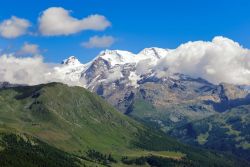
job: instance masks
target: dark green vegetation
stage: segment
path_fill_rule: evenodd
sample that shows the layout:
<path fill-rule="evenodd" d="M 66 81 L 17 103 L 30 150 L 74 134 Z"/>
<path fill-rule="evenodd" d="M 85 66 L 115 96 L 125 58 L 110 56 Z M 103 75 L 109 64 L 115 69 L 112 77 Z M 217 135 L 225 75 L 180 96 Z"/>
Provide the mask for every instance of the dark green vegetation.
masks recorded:
<path fill-rule="evenodd" d="M 99 164 L 108 165 L 111 163 L 117 163 L 117 161 L 113 158 L 111 154 L 109 154 L 107 155 L 92 149 L 90 150 L 89 150 L 85 153 L 87 154 L 86 156 L 88 160 L 98 162 Z"/>
<path fill-rule="evenodd" d="M 187 143 L 195 145 L 200 145 L 206 148 L 208 148 L 222 151 L 231 152 L 240 157 L 243 157 L 250 161 L 250 105 L 245 106 L 237 107 L 227 111 L 221 114 L 217 114 L 203 120 L 193 122 L 177 128 L 171 131 L 170 130 L 170 134 L 174 136 Z"/>
<path fill-rule="evenodd" d="M 0 90 L 0 126 L 2 130 L 1 137 L 0 153 L 4 158 L 1 162 L 0 166 L 7 166 L 6 163 L 10 166 L 21 166 L 15 164 L 17 159 L 24 162 L 18 162 L 24 166 L 35 165 L 38 161 L 43 166 L 121 166 L 127 166 L 121 162 L 122 157 L 127 157 L 130 159 L 137 159 L 143 157 L 147 157 L 143 165 L 156 164 L 156 166 L 193 166 L 237 166 L 235 165 L 248 166 L 245 162 L 224 154 L 211 152 L 201 149 L 190 147 L 179 143 L 162 133 L 146 127 L 139 123 L 118 112 L 99 97 L 80 87 L 69 87 L 65 85 L 56 83 L 50 83 L 50 84 L 26 87 L 5 88 Z"/>
<path fill-rule="evenodd" d="M 130 159 L 127 157 L 123 157 L 122 160 L 123 163 L 129 165 L 140 165 L 138 166 L 149 164 L 151 166 L 155 166 L 159 167 L 166 166 L 187 166 L 191 167 L 196 165 L 192 163 L 192 162 L 186 159 L 184 159 L 181 161 L 175 159 L 165 158 L 154 156 L 150 155 L 150 156 L 135 158 Z"/>
<path fill-rule="evenodd" d="M 48 166 L 55 167 L 59 166 L 64 167 L 78 167 L 78 159 L 69 154 L 52 147 L 47 144 L 36 139 L 30 136 L 22 134 L 6 132 L 1 131 L 0 136 L 0 166 L 7 167 L 17 166 L 20 167 L 31 167 L 38 166 L 36 167 Z"/>

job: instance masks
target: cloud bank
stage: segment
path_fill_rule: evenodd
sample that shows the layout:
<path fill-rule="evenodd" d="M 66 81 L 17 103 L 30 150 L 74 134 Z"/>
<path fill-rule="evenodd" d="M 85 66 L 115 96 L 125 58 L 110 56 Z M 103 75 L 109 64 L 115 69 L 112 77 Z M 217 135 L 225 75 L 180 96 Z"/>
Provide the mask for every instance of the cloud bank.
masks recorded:
<path fill-rule="evenodd" d="M 47 64 L 43 62 L 43 58 L 41 56 L 29 57 L 16 57 L 12 55 L 5 55 L 7 54 L 0 56 L 0 81 L 7 81 L 11 83 L 22 84 L 27 84 L 32 85 L 49 82 L 52 78 L 46 76 L 45 74 L 50 72 L 52 68 Z"/>
<path fill-rule="evenodd" d="M 39 29 L 42 35 L 49 36 L 68 35 L 80 32 L 80 31 L 89 30 L 95 30 L 97 31 L 104 30 L 112 24 L 104 17 L 105 16 L 94 14 L 96 15 L 91 15 L 87 17 L 82 19 L 78 19 L 73 17 L 70 15 L 70 11 L 63 9 L 65 8 L 57 7 L 51 7 L 44 11 L 43 12 L 39 19 Z"/>
<path fill-rule="evenodd" d="M 9 19 L 5 20 L 4 21 L 0 23 L 0 36 L 4 37 L 5 38 L 15 38 L 23 35 L 27 33 L 27 29 L 31 26 L 31 24 L 28 20 L 16 17 L 17 16 L 13 16 Z"/>
<path fill-rule="evenodd" d="M 168 55 L 164 59 L 160 61 L 156 67 L 160 72 L 162 69 L 167 67 L 171 72 L 177 72 L 187 74 L 194 77 L 200 77 L 205 79 L 211 82 L 216 83 L 224 82 L 236 84 L 250 84 L 250 50 L 244 48 L 237 43 L 227 38 L 221 37 L 216 37 L 210 42 L 198 41 L 194 42 L 190 42 L 181 45 L 176 49 L 169 51 Z"/>
<path fill-rule="evenodd" d="M 0 82 L 8 82 L 13 84 L 34 85 L 51 82 L 61 82 L 70 85 L 74 85 L 81 86 L 80 81 L 74 80 L 73 80 L 66 75 L 71 69 L 66 66 L 59 64 L 45 63 L 42 56 L 37 56 L 23 57 L 17 56 L 13 54 L 5 54 L 0 56 Z M 65 68 L 64 71 L 60 69 Z"/>
<path fill-rule="evenodd" d="M 157 74 L 165 77 L 171 73 L 181 73 L 189 75 L 193 77 L 201 77 L 213 83 L 217 83 L 224 82 L 236 84 L 246 84 L 250 85 L 250 50 L 242 47 L 238 43 L 223 37 L 215 37 L 211 42 L 199 41 L 186 43 L 181 45 L 176 49 L 168 50 L 167 55 L 163 58 L 154 66 L 149 68 L 154 68 Z M 59 73 L 55 70 L 62 65 L 56 64 L 52 65 L 44 62 L 42 56 L 24 57 L 17 57 L 13 55 L 5 55 L 7 54 L 0 56 L 0 81 L 7 81 L 12 83 L 27 84 L 31 85 L 55 81 L 69 83 L 72 85 L 79 85 L 79 81 L 76 83 L 72 83 L 72 81 L 66 80 L 64 76 Z M 146 61 L 138 63 L 137 70 L 140 74 L 147 73 L 149 70 Z"/>
<path fill-rule="evenodd" d="M 107 48 L 111 46 L 115 41 L 115 38 L 111 36 L 94 36 L 90 38 L 89 41 L 85 42 L 84 41 L 81 45 L 86 48 Z"/>

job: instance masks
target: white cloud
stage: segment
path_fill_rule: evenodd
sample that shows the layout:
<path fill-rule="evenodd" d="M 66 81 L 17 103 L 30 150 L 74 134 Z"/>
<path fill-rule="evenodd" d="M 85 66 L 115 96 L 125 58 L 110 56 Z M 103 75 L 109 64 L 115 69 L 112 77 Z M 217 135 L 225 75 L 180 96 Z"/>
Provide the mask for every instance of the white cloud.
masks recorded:
<path fill-rule="evenodd" d="M 87 17 L 82 19 L 78 19 L 73 17 L 70 15 L 70 11 L 63 9 L 65 8 L 57 7 L 51 7 L 44 11 L 43 12 L 39 19 L 39 29 L 42 34 L 48 36 L 64 35 L 68 35 L 80 32 L 80 31 L 89 30 L 104 30 L 112 24 L 104 17 L 105 16 L 94 14 L 96 15 L 91 15 Z"/>
<path fill-rule="evenodd" d="M 24 43 L 24 44 L 21 49 L 20 48 L 19 54 L 24 55 L 35 55 L 40 54 L 39 45 L 27 43 Z"/>
<path fill-rule="evenodd" d="M 12 55 L 3 55 L 1 56 L 0 57 L 0 81 L 7 81 L 11 83 L 24 84 L 38 84 L 43 83 L 49 80 L 50 79 L 45 77 L 45 73 L 49 72 L 50 69 L 48 64 L 43 63 L 43 58 L 41 57 L 26 57 L 22 58 L 20 57 L 18 58 Z"/>
<path fill-rule="evenodd" d="M 221 37 L 216 37 L 210 42 L 199 41 L 193 42 L 189 42 L 185 44 L 180 45 L 177 49 L 171 50 L 168 54 L 163 60 L 158 63 L 157 69 L 161 75 L 164 68 L 166 69 L 166 67 L 172 72 L 177 72 L 187 74 L 191 76 L 197 77 L 201 77 L 211 82 L 216 83 L 224 82 L 238 84 L 250 84 L 250 50 L 244 48 L 237 43 L 227 38 Z"/>
<path fill-rule="evenodd" d="M 27 29 L 31 26 L 31 24 L 28 20 L 20 18 L 13 16 L 11 18 L 0 23 L 0 36 L 4 37 L 5 38 L 14 38 L 18 37 L 27 33 Z"/>
<path fill-rule="evenodd" d="M 94 36 L 90 38 L 89 41 L 85 42 L 84 41 L 81 45 L 86 48 L 107 48 L 111 46 L 115 41 L 115 38 L 111 36 Z"/>
<path fill-rule="evenodd" d="M 4 55 L 0 55 L 0 82 L 7 82 L 15 84 L 36 85 L 38 84 L 52 82 L 61 82 L 70 85 L 80 85 L 80 81 L 72 80 L 69 78 L 65 77 L 67 70 L 71 70 L 60 64 L 45 63 L 42 56 L 41 56 L 20 57 L 13 54 L 2 54 Z M 61 68 L 67 68 L 62 70 L 61 72 Z"/>

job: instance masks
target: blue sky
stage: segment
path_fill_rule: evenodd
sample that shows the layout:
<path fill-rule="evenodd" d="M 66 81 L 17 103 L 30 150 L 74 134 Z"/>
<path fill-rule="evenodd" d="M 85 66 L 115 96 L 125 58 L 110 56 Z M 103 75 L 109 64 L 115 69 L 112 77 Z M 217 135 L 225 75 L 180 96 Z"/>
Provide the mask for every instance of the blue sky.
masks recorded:
<path fill-rule="evenodd" d="M 38 17 L 42 15 L 42 12 L 51 7 L 60 7 L 71 11 L 70 15 L 75 18 L 81 19 L 93 14 L 103 15 L 113 25 L 102 31 L 82 31 L 65 36 L 65 35 L 56 36 L 32 35 L 27 34 L 16 38 L 8 39 L 0 36 L 0 48 L 5 50 L 6 52 L 15 51 L 21 48 L 24 43 L 38 44 L 46 62 L 59 62 L 63 59 L 71 55 L 75 55 L 83 62 L 87 62 L 97 55 L 100 51 L 107 48 L 83 48 L 80 44 L 86 41 L 91 37 L 96 36 L 113 36 L 115 40 L 114 44 L 108 49 L 119 49 L 128 50 L 136 53 L 146 47 L 152 47 L 154 46 L 166 48 L 174 48 L 181 44 L 188 41 L 203 40 L 210 40 L 215 36 L 221 35 L 232 39 L 238 42 L 245 47 L 250 48 L 250 0 L 212 0 L 208 1 L 194 0 L 174 0 L 119 0 L 44 0 L 40 1 L 28 0 L 9 0 L 0 2 L 0 22 L 14 16 L 29 20 L 32 24 L 29 31 L 34 32 L 38 31 Z"/>

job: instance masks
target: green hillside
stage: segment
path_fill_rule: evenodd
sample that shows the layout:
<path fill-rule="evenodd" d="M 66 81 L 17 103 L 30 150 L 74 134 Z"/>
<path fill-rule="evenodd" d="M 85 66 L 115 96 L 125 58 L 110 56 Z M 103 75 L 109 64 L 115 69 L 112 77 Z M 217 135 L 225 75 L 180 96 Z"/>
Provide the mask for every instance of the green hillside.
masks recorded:
<path fill-rule="evenodd" d="M 215 115 L 203 120 L 192 122 L 171 131 L 170 134 L 185 142 L 190 144 L 204 146 L 202 147 L 233 153 L 240 157 L 244 157 L 250 161 L 250 105 L 245 105 L 247 106 L 242 106 L 234 108 L 223 113 Z"/>
<path fill-rule="evenodd" d="M 66 153 L 48 145 L 47 144 L 36 139 L 28 135 L 19 133 L 15 131 L 5 128 L 1 128 L 0 133 L 0 166 L 8 167 L 17 166 L 21 167 L 48 166 L 54 167 L 58 166 L 67 167 L 78 167 L 78 159 L 70 154 Z"/>
<path fill-rule="evenodd" d="M 142 166 L 222 166 L 236 166 L 236 164 L 248 165 L 244 162 L 223 154 L 206 151 L 202 149 L 193 148 L 179 143 L 160 132 L 156 132 L 118 112 L 99 97 L 80 87 L 69 87 L 65 85 L 56 83 L 27 87 L 20 87 L 0 89 L 0 126 L 2 130 L 1 145 L 0 154 L 6 155 L 10 162 L 14 159 L 13 155 L 5 153 L 9 144 L 16 143 L 17 147 L 10 146 L 10 151 L 15 152 L 15 147 L 21 154 L 26 151 L 33 153 L 29 157 L 34 159 L 29 161 L 34 163 L 38 161 L 42 163 L 39 159 L 40 152 L 45 153 L 42 156 L 43 160 L 49 157 L 54 157 L 50 160 L 59 166 L 68 158 L 73 164 L 81 166 L 87 165 L 110 166 L 133 166 L 137 165 Z M 10 136 L 14 138 L 6 141 L 4 136 Z M 24 136 L 29 136 L 33 140 L 27 140 Z M 33 145 L 34 141 L 39 144 Z M 52 150 L 51 152 L 46 150 Z"/>

